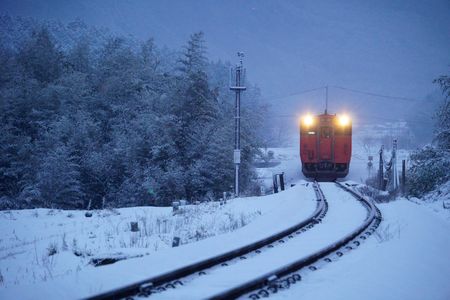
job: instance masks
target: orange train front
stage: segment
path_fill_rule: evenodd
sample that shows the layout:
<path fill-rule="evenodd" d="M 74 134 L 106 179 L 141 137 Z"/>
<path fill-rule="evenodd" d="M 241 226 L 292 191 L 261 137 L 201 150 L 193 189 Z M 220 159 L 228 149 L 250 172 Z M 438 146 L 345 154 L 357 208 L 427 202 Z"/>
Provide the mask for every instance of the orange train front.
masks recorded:
<path fill-rule="evenodd" d="M 317 116 L 307 115 L 300 120 L 300 155 L 302 166 L 302 172 L 306 177 L 321 181 L 332 181 L 338 178 L 344 177 L 348 174 L 352 148 L 352 124 L 350 118 L 345 115 L 338 116 L 325 113 Z"/>

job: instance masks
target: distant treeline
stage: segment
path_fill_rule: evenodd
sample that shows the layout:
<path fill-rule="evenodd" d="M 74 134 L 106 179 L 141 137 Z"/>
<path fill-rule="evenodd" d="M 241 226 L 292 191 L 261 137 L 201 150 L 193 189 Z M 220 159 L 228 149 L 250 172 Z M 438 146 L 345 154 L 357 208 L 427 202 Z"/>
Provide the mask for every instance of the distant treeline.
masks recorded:
<path fill-rule="evenodd" d="M 109 207 L 144 205 L 166 205 L 177 199 L 198 200 L 217 198 L 225 191 L 230 191 L 233 184 L 234 172 L 233 161 L 234 99 L 228 88 L 229 64 L 208 61 L 205 55 L 205 41 L 202 33 L 194 33 L 180 52 L 156 46 L 153 40 L 142 42 L 112 34 L 89 27 L 78 21 L 68 24 L 46 23 L 2 16 L 0 20 L 0 116 L 1 120 L 0 151 L 0 208 L 48 207 L 63 208 L 85 208 L 90 200 L 95 208 L 105 201 Z M 260 144 L 266 111 L 265 107 L 259 104 L 259 90 L 248 85 L 242 110 L 242 149 L 241 180 L 243 190 L 250 194 L 254 188 L 251 161 Z"/>

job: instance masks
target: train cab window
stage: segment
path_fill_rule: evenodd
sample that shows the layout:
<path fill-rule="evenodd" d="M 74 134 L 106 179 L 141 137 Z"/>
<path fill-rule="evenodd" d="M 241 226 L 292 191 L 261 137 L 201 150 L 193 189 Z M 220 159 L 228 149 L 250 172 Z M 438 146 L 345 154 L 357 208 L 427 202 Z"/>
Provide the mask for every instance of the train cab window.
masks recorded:
<path fill-rule="evenodd" d="M 330 138 L 332 133 L 330 127 L 321 127 L 320 137 L 323 138 Z"/>

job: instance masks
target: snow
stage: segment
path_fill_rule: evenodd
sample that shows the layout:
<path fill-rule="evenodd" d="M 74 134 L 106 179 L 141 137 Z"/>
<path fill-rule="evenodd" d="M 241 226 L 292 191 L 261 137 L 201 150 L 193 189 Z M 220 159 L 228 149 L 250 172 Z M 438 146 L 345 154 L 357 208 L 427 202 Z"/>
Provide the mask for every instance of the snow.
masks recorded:
<path fill-rule="evenodd" d="M 140 280 L 216 255 L 226 252 L 280 231 L 301 221 L 311 215 L 316 205 L 315 196 L 311 186 L 300 183 L 280 194 L 261 197 L 252 197 L 233 200 L 205 219 L 216 219 L 228 212 L 238 216 L 243 213 L 259 211 L 250 223 L 231 233 L 226 233 L 175 248 L 168 248 L 163 251 L 150 251 L 146 249 L 150 254 L 143 257 L 120 261 L 114 264 L 98 267 L 87 266 L 86 261 L 78 262 L 80 266 L 63 274 L 45 278 L 46 281 L 30 283 L 30 280 L 21 280 L 30 272 L 37 272 L 39 266 L 14 256 L 4 257 L 0 262 L 0 268 L 5 279 L 7 286 L 0 290 L 0 299 L 14 298 L 29 299 L 44 298 L 48 299 L 75 298 L 81 298 Z M 2 220 L 2 236 L 13 233 L 20 223 L 30 224 L 22 232 L 29 232 L 29 240 L 33 240 L 33 236 L 43 231 L 30 230 L 34 225 L 29 211 L 23 211 L 11 211 L 8 215 L 12 218 Z M 56 265 L 67 266 L 75 256 L 70 251 L 55 255 Z M 71 221 L 82 226 L 88 226 L 85 217 L 80 213 L 72 218 L 77 221 Z M 11 245 L 18 249 L 23 249 L 25 255 L 33 256 L 34 252 L 27 248 L 27 245 Z M 141 208 L 135 209 L 130 208 L 118 210 L 121 214 L 127 212 L 132 215 Z M 44 222 L 43 228 L 57 228 L 56 222 L 51 224 Z M 17 275 L 22 275 L 18 280 L 11 282 L 7 277 Z M 77 237 L 81 240 L 83 235 L 90 230 L 85 228 Z M 98 225 L 98 235 L 102 234 L 103 227 Z M 83 240 L 89 244 L 89 238 L 85 236 Z M 59 218 L 67 218 L 64 214 L 60 214 Z M 161 209 L 163 213 L 167 213 L 167 209 Z M 96 222 L 109 223 L 105 220 Z M 29 267 L 26 273 L 22 270 Z M 40 210 L 41 214 L 46 210 Z M 202 225 L 208 225 L 207 221 Z M 121 249 L 122 253 L 127 249 Z"/>
<path fill-rule="evenodd" d="M 450 223 L 450 181 L 449 181 L 439 186 L 434 190 L 424 196 L 423 199 L 413 198 L 410 200 L 420 204 L 421 204 L 428 208 L 440 218 L 445 221 Z"/>
<path fill-rule="evenodd" d="M 296 299 L 431 299 L 450 299 L 450 286 L 448 280 L 450 273 L 450 262 L 449 258 L 450 246 L 449 224 L 438 218 L 431 212 L 421 206 L 406 200 L 397 201 L 378 205 L 383 215 L 383 220 L 377 235 L 369 239 L 356 250 L 308 276 L 304 277 L 302 281 L 294 286 L 287 292 L 276 294 L 273 298 Z"/>

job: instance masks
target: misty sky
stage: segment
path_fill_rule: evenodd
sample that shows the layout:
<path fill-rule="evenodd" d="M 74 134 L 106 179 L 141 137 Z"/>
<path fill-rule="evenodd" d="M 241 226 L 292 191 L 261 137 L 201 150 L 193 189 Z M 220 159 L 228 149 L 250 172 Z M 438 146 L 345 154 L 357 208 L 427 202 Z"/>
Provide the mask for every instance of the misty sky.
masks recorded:
<path fill-rule="evenodd" d="M 66 23 L 78 17 L 90 25 L 103 26 L 116 32 L 135 35 L 142 40 L 153 36 L 158 44 L 178 49 L 185 43 L 191 33 L 200 30 L 205 31 L 209 58 L 234 61 L 237 49 L 246 53 L 245 62 L 249 79 L 260 86 L 264 95 L 274 103 L 292 110 L 291 104 L 305 101 L 305 97 L 318 101 L 323 98 L 323 91 L 302 95 L 294 95 L 299 91 L 329 84 L 384 94 L 416 98 L 423 98 L 437 88 L 431 81 L 439 75 L 450 72 L 450 0 L 421 1 L 395 0 L 367 1 L 299 1 L 291 0 L 279 1 L 257 0 L 190 1 L 74 0 L 69 1 L 57 0 L 43 1 L 19 0 L 1 0 L 0 10 L 15 15 L 30 16 L 40 19 L 58 19 Z M 336 89 L 330 89 L 330 102 L 357 97 L 360 106 L 367 102 L 375 101 L 371 105 L 390 105 L 394 100 L 378 100 Z M 406 104 L 398 100 L 397 107 L 402 108 Z M 288 98 L 277 98 L 285 95 L 293 95 Z M 347 106 L 355 106 L 353 101 Z"/>

